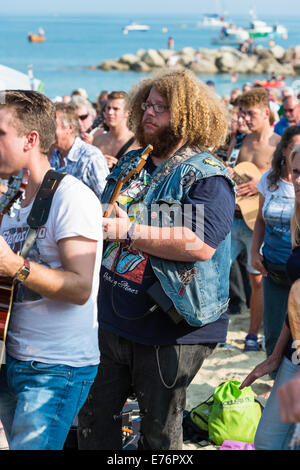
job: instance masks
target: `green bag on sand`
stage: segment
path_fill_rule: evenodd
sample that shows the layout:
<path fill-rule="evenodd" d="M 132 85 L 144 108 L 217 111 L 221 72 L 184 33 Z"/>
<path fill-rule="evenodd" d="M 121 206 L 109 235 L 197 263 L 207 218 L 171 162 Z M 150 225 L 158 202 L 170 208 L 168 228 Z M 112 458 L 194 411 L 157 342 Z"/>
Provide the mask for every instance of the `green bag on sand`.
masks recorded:
<path fill-rule="evenodd" d="M 209 440 L 208 431 L 208 420 L 210 412 L 212 407 L 213 401 L 212 394 L 208 399 L 203 402 L 199 404 L 190 411 L 184 409 L 183 420 L 183 439 L 184 441 L 188 440 L 194 442 L 207 441 Z M 206 445 L 209 445 L 208 441 Z"/>
<path fill-rule="evenodd" d="M 209 439 L 217 445 L 221 445 L 224 440 L 233 440 L 253 443 L 256 431 L 262 412 L 262 407 L 259 402 L 255 400 L 255 397 L 251 387 L 246 387 L 241 390 L 239 388 L 241 383 L 234 380 L 230 380 L 218 386 L 215 390 L 213 396 L 213 402 L 208 419 L 208 429 Z"/>

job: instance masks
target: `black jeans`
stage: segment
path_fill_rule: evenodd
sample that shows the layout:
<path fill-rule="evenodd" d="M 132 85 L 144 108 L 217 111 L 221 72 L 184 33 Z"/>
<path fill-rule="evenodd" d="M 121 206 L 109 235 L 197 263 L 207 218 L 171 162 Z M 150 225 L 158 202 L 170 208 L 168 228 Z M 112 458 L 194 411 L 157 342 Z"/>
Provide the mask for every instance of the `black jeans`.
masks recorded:
<path fill-rule="evenodd" d="M 128 397 L 134 392 L 140 408 L 141 416 L 141 435 L 138 449 L 169 450 L 180 450 L 182 446 L 182 416 L 186 401 L 186 390 L 201 366 L 205 358 L 211 354 L 216 344 L 160 346 L 149 346 L 136 343 L 105 330 L 100 330 L 99 336 L 101 357 L 98 373 L 88 398 L 79 415 L 78 440 L 80 450 L 117 450 L 122 448 L 121 420 L 119 416 Z"/>

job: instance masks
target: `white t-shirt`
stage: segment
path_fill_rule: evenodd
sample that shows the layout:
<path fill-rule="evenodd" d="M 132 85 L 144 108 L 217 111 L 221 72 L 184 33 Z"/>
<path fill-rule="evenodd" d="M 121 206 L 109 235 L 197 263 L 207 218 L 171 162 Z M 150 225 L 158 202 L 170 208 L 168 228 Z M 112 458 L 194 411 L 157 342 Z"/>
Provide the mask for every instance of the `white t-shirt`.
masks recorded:
<path fill-rule="evenodd" d="M 264 217 L 271 198 L 274 198 L 274 194 L 278 198 L 286 198 L 294 203 L 295 196 L 293 184 L 280 178 L 278 182 L 278 188 L 274 191 L 270 191 L 269 186 L 268 176 L 272 170 L 267 170 L 262 176 L 257 184 L 257 188 L 264 198 L 265 199 L 263 209 L 263 215 Z M 287 207 L 286 208 L 284 204 L 280 209 L 280 215 L 282 218 L 284 213 L 286 220 L 289 221 L 293 212 L 293 207 Z M 288 213 L 285 212 L 288 211 Z"/>
<path fill-rule="evenodd" d="M 61 269 L 61 263 L 59 258 L 58 241 L 68 237 L 82 236 L 94 240 L 98 240 L 98 247 L 95 265 L 92 292 L 87 302 L 83 305 L 79 305 L 53 300 L 43 297 L 20 284 L 17 290 L 10 321 L 6 344 L 8 353 L 16 359 L 26 361 L 34 360 L 39 362 L 64 364 L 75 367 L 79 367 L 99 364 L 97 305 L 97 298 L 99 283 L 99 273 L 102 254 L 102 211 L 100 202 L 93 192 L 85 185 L 73 176 L 67 175 L 63 179 L 54 195 L 48 219 L 45 225 L 39 229 L 37 238 L 27 258 L 46 266 L 56 269 Z M 33 204 L 21 209 L 15 218 L 4 215 L 1 227 L 1 233 L 14 252 L 21 251 L 29 227 L 26 222 Z"/>
<path fill-rule="evenodd" d="M 270 191 L 269 186 L 268 176 L 272 170 L 267 170 L 262 176 L 257 185 L 258 190 L 264 197 L 264 204 L 262 209 L 262 213 L 265 224 L 265 228 L 263 252 L 266 259 L 271 263 L 280 265 L 285 264 L 291 253 L 292 247 L 291 242 L 290 223 L 293 213 L 295 196 L 293 184 L 280 178 L 278 182 L 278 188 L 274 191 Z"/>

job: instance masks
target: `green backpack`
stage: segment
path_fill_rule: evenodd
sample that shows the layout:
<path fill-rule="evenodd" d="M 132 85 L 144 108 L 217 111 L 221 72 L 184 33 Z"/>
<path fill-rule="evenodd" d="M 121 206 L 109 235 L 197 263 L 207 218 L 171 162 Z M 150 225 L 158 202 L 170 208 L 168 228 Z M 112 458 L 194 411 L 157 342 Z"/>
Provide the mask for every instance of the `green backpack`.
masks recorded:
<path fill-rule="evenodd" d="M 201 441 L 211 441 L 217 445 L 221 445 L 224 440 L 233 440 L 252 443 L 254 438 L 261 415 L 263 407 L 255 398 L 254 394 L 251 387 L 246 387 L 240 391 L 239 387 L 241 383 L 237 381 L 232 380 L 219 385 L 211 396 L 205 401 L 201 403 L 189 412 L 185 412 L 183 422 L 183 434 L 184 440 Z"/>

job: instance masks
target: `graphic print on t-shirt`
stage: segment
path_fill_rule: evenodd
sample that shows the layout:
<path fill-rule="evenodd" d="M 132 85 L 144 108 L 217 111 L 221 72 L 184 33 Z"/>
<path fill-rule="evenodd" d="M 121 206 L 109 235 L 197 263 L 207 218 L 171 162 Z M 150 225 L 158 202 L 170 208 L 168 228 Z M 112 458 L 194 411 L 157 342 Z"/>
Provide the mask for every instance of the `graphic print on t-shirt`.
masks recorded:
<path fill-rule="evenodd" d="M 123 243 L 110 242 L 104 251 L 102 264 L 106 269 L 123 277 L 123 278 L 138 284 L 142 284 L 145 271 L 148 260 L 148 255 L 138 250 L 129 247 Z M 145 187 L 148 183 L 149 179 L 146 171 L 142 171 L 138 179 L 131 184 L 121 192 L 118 201 L 125 209 L 127 209 L 130 220 L 135 220 L 139 217 L 140 211 L 140 203 L 130 205 L 134 199 Z M 106 273 L 103 278 L 112 283 L 112 278 Z M 120 281 L 117 286 L 126 288 L 126 283 L 120 284 Z"/>
<path fill-rule="evenodd" d="M 104 252 L 103 259 L 103 266 L 106 267 L 109 271 L 114 272 L 123 277 L 131 281 L 141 284 L 142 282 L 146 266 L 148 260 L 148 256 L 140 251 L 129 248 L 126 244 L 110 244 Z"/>

